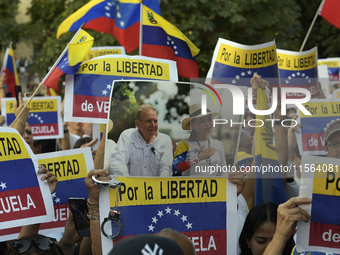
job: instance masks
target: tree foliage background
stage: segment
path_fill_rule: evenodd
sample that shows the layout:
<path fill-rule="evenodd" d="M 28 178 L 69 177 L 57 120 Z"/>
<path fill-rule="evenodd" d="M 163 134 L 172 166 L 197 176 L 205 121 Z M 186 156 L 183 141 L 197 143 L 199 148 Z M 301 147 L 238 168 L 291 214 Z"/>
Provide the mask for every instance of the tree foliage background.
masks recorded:
<path fill-rule="evenodd" d="M 283 1 L 269 0 L 160 0 L 162 16 L 182 31 L 200 50 L 197 59 L 201 77 L 205 77 L 209 69 L 214 49 L 219 37 L 243 44 L 250 45 L 267 42 L 275 39 L 277 48 L 289 50 L 298 51 L 321 1 L 322 0 L 287 0 Z M 26 12 L 31 18 L 31 22 L 26 24 L 16 24 L 14 18 L 19 0 L 0 0 L 0 44 L 2 48 L 7 45 L 10 40 L 16 42 L 26 40 L 33 41 L 35 57 L 32 71 L 37 71 L 43 76 L 47 73 L 48 69 L 56 60 L 74 34 L 74 32 L 63 34 L 60 38 L 56 39 L 57 28 L 63 20 L 90 0 L 31 0 L 31 6 Z M 318 45 L 319 58 L 340 56 L 339 42 L 340 38 L 340 30 L 330 24 L 319 15 L 304 49 L 304 51 Z M 95 39 L 94 46 L 119 45 L 115 38 L 110 35 L 87 30 Z M 137 50 L 131 54 L 139 54 Z"/>

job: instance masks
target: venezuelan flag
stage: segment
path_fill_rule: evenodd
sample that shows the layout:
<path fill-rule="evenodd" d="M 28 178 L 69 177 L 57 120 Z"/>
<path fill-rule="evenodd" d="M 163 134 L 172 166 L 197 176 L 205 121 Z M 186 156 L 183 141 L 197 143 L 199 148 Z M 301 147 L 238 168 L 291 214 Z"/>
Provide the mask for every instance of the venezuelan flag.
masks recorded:
<path fill-rule="evenodd" d="M 160 178 L 118 177 L 117 180 L 121 181 L 120 192 L 117 199 L 116 189 L 109 189 L 110 197 L 110 209 L 113 210 L 117 209 L 121 214 L 121 221 L 123 228 L 121 236 L 111 242 L 115 243 L 118 240 L 141 234 L 154 234 L 165 228 L 172 228 L 184 234 L 191 239 L 196 247 L 210 255 L 218 255 L 227 253 L 227 226 L 226 216 L 230 211 L 226 205 L 227 197 L 227 184 L 225 178 L 184 178 L 180 177 L 176 178 Z M 111 224 L 111 233 L 117 233 L 117 224 Z M 210 215 L 209 220 L 202 219 L 202 215 Z"/>
<path fill-rule="evenodd" d="M 270 117 L 265 115 L 257 115 L 256 119 L 262 120 L 264 124 L 255 131 L 255 165 L 259 171 L 256 171 L 255 176 L 255 205 L 264 202 L 272 202 L 278 205 L 287 201 L 285 190 L 281 174 L 281 171 L 276 172 L 269 169 L 280 169 L 277 154 L 273 144 L 273 133 L 271 127 L 271 123 L 264 119 L 270 119 Z M 257 110 L 264 110 L 268 109 L 267 97 L 265 89 L 258 89 L 257 98 Z"/>
<path fill-rule="evenodd" d="M 41 83 L 45 85 L 46 87 L 51 88 L 56 91 L 59 91 L 58 86 L 59 79 L 61 75 L 66 74 L 73 74 L 77 72 L 82 61 L 88 53 L 92 46 L 94 41 L 93 37 L 83 30 L 79 29 L 68 45 L 50 70 Z"/>
<path fill-rule="evenodd" d="M 120 44 L 125 48 L 127 52 L 131 52 L 138 48 L 139 44 L 140 13 L 140 6 L 141 0 L 121 0 L 117 1 L 101 0 L 93 0 L 88 3 L 79 9 L 62 22 L 58 28 L 57 33 L 57 38 L 59 38 L 61 34 L 72 31 L 76 31 L 84 22 L 85 24 L 84 28 L 106 33 L 110 34 L 117 39 Z M 160 13 L 160 9 L 158 0 L 146 0 L 144 4 L 145 4 L 158 13 Z"/>
<path fill-rule="evenodd" d="M 6 82 L 5 80 L 6 87 L 7 85 L 6 91 L 11 92 L 13 98 L 15 95 L 15 85 L 19 85 L 19 82 L 15 62 L 14 54 L 11 43 L 7 48 L 5 54 L 2 68 L 1 73 L 5 72 L 6 76 Z"/>
<path fill-rule="evenodd" d="M 199 53 L 199 49 L 179 30 L 174 26 L 159 15 L 147 7 L 143 5 L 142 41 L 142 46 L 141 55 L 151 57 L 167 59 L 176 61 L 177 63 L 178 74 L 183 77 L 188 78 L 198 78 L 199 72 L 195 56 Z"/>

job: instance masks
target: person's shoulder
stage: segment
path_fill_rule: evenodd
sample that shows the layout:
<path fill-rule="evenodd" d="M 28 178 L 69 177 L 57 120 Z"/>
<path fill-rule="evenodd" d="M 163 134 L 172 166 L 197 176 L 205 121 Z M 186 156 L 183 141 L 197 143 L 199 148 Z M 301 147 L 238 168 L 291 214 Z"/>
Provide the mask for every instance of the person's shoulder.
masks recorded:
<path fill-rule="evenodd" d="M 121 134 L 121 136 L 129 137 L 130 136 L 134 134 L 134 133 L 138 134 L 137 129 L 135 128 L 131 128 L 124 130 Z"/>

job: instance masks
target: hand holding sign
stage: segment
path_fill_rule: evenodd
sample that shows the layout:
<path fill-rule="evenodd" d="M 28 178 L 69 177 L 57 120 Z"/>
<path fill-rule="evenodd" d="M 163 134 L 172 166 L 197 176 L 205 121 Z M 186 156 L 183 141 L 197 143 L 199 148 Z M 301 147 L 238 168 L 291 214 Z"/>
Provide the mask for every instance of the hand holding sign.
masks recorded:
<path fill-rule="evenodd" d="M 48 182 L 49 188 L 52 195 L 55 191 L 58 183 L 58 181 L 56 177 L 53 173 L 53 172 L 48 171 L 43 165 L 39 165 L 39 169 L 38 174 L 44 174 L 41 178 L 42 181 L 47 182 Z"/>
<path fill-rule="evenodd" d="M 263 255 L 276 254 L 282 254 L 287 242 L 291 237 L 292 233 L 296 226 L 298 221 L 301 220 L 308 222 L 311 218 L 309 214 L 304 210 L 298 207 L 297 205 L 305 204 L 309 204 L 312 200 L 310 198 L 298 197 L 293 197 L 286 202 L 279 205 L 277 212 L 277 220 L 275 233 L 272 240 L 264 251 Z"/>

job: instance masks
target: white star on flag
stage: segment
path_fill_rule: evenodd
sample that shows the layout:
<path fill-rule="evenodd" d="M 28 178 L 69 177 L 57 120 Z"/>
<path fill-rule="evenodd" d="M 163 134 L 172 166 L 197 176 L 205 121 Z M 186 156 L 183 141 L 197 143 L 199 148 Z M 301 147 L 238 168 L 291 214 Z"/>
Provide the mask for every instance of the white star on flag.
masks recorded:
<path fill-rule="evenodd" d="M 111 14 L 107 12 L 104 14 L 108 17 L 112 16 L 111 15 Z"/>
<path fill-rule="evenodd" d="M 56 198 L 55 201 L 55 203 L 60 203 L 61 198 L 60 200 L 60 198 Z"/>
<path fill-rule="evenodd" d="M 247 72 L 248 75 L 251 75 L 252 73 L 251 69 L 250 71 L 249 69 Z"/>
<path fill-rule="evenodd" d="M 232 80 L 232 83 L 235 84 L 236 84 L 236 80 Z"/>
<path fill-rule="evenodd" d="M 241 76 L 245 76 L 246 75 L 245 72 L 241 72 Z"/>
<path fill-rule="evenodd" d="M 153 232 L 154 227 L 155 226 L 152 225 L 148 226 L 150 232 L 151 230 Z"/>
<path fill-rule="evenodd" d="M 175 210 L 174 215 L 176 215 L 178 217 L 179 214 L 182 214 L 178 211 L 180 210 Z"/>
<path fill-rule="evenodd" d="M 188 230 L 189 229 L 192 228 L 192 223 L 190 223 L 188 222 L 186 226 Z"/>
<path fill-rule="evenodd" d="M 56 193 L 55 191 L 52 195 L 51 193 L 51 197 L 53 198 L 56 197 Z"/>
<path fill-rule="evenodd" d="M 152 223 L 157 223 L 158 219 L 156 217 L 152 217 Z"/>
<path fill-rule="evenodd" d="M 300 72 L 295 73 L 298 75 L 296 76 L 300 76 Z"/>
<path fill-rule="evenodd" d="M 120 12 L 117 12 L 117 18 L 121 18 L 121 16 Z"/>
<path fill-rule="evenodd" d="M 183 222 L 187 221 L 187 216 L 183 215 L 181 219 Z"/>
<path fill-rule="evenodd" d="M 166 212 L 166 214 L 170 214 L 172 209 L 171 210 L 168 206 L 165 210 Z"/>
<path fill-rule="evenodd" d="M 7 188 L 6 185 L 6 183 L 1 182 L 0 186 L 2 189 L 2 190 L 6 188 Z"/>
<path fill-rule="evenodd" d="M 110 90 L 111 90 L 111 85 L 109 84 L 105 86 L 107 87 L 106 88 Z"/>
<path fill-rule="evenodd" d="M 237 74 L 235 78 L 237 79 L 240 79 L 240 76 L 238 75 Z"/>
<path fill-rule="evenodd" d="M 124 27 L 124 23 L 125 24 L 122 20 L 120 23 L 121 27 Z"/>
<path fill-rule="evenodd" d="M 102 90 L 102 94 L 105 95 L 107 94 L 107 91 L 106 90 Z"/>
<path fill-rule="evenodd" d="M 163 212 L 164 211 L 159 211 L 158 209 L 158 214 L 157 215 L 161 218 L 163 215 L 164 217 Z"/>
<path fill-rule="evenodd" d="M 111 7 L 107 6 L 104 8 L 109 11 L 111 9 L 109 8 Z"/>
<path fill-rule="evenodd" d="M 295 77 L 295 74 L 293 72 L 292 77 Z"/>

